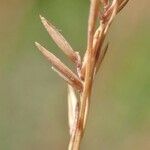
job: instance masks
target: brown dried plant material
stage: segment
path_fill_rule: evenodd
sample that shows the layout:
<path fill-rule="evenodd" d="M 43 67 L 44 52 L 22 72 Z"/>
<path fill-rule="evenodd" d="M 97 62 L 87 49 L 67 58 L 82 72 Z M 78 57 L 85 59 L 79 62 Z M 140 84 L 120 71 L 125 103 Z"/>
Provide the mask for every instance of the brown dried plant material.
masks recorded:
<path fill-rule="evenodd" d="M 55 27 L 43 17 L 40 15 L 41 20 L 44 26 L 48 32 L 50 36 L 51 36 L 54 41 L 63 52 L 75 63 L 78 65 L 76 66 L 80 66 L 81 63 L 80 60 L 81 62 L 80 58 L 79 53 L 74 51 L 70 45 L 65 39 L 58 31 L 56 28 L 57 27 Z"/>
<path fill-rule="evenodd" d="M 117 12 L 118 13 L 122 10 L 129 1 L 130 0 L 118 0 L 117 3 L 118 3 Z M 102 17 L 103 19 L 108 20 L 108 19 L 112 13 L 113 9 L 112 6 L 113 8 L 113 4 L 109 7 L 108 8 L 104 13 Z"/>
<path fill-rule="evenodd" d="M 73 86 L 68 85 L 68 118 L 70 131 L 70 135 L 71 135 L 74 129 L 73 130 L 74 125 L 77 120 L 78 105 L 78 102 L 77 97 L 75 93 L 75 90 L 71 87 Z"/>
<path fill-rule="evenodd" d="M 109 2 L 110 4 L 109 0 L 101 0 L 101 2 L 104 6 L 104 10 L 108 10 L 107 9 L 109 6 Z"/>
<path fill-rule="evenodd" d="M 77 74 L 72 71 L 65 65 L 54 55 L 39 44 L 37 42 L 36 45 L 38 48 L 46 58 L 53 65 L 52 69 L 58 73 L 68 84 L 68 119 L 69 125 L 70 141 L 68 146 L 68 150 L 79 150 L 81 141 L 83 137 L 84 132 L 90 104 L 91 95 L 94 79 L 98 71 L 101 66 L 107 52 L 108 48 L 108 43 L 103 49 L 103 45 L 110 26 L 116 15 L 122 10 L 129 0 L 90 0 L 90 10 L 88 23 L 87 40 L 87 46 L 82 63 L 81 61 L 79 53 L 74 51 L 67 41 L 65 39 L 52 24 L 47 21 L 44 17 L 40 16 L 42 22 L 51 37 L 61 50 L 68 56 L 70 60 L 75 63 L 75 68 L 76 66 Z M 79 100 L 76 94 L 76 92 L 79 96 Z M 99 23 L 97 28 L 96 23 Z"/>
<path fill-rule="evenodd" d="M 42 53 L 51 64 L 52 62 L 52 64 L 62 78 L 65 80 L 77 90 L 81 92 L 83 87 L 82 88 L 82 83 L 81 81 L 76 74 L 75 74 L 67 67 L 54 55 L 38 43 L 36 42 L 35 44 L 39 50 L 39 51 L 43 52 Z"/>
<path fill-rule="evenodd" d="M 94 34 L 95 30 L 96 23 L 99 11 L 100 3 L 100 1 L 98 0 L 91 0 L 91 4 L 89 16 L 88 27 L 88 38 L 87 49 L 92 49 L 93 39 Z"/>
<path fill-rule="evenodd" d="M 101 64 L 103 61 L 108 50 L 109 43 L 108 42 L 99 56 L 97 56 L 97 60 L 95 69 L 95 73 L 97 73 L 101 65 Z"/>
<path fill-rule="evenodd" d="M 108 29 L 110 26 L 113 20 L 113 19 L 117 13 L 117 10 L 119 5 L 118 4 L 118 0 L 113 0 L 113 1 L 111 6 L 112 12 L 108 21 L 105 28 L 104 33 L 105 35 L 107 33 Z"/>
<path fill-rule="evenodd" d="M 119 5 L 119 7 L 117 11 L 119 13 L 125 6 L 129 1 L 130 0 L 122 0 Z"/>
<path fill-rule="evenodd" d="M 100 5 L 100 1 L 98 0 L 91 0 L 90 10 L 88 24 L 88 30 L 87 45 L 87 50 L 84 57 L 81 71 L 81 78 L 83 78 L 84 80 L 85 71 L 87 60 L 87 58 L 88 54 L 87 54 L 89 49 L 92 50 L 93 42 L 94 35 L 95 31 L 96 22 L 98 17 L 98 15 L 100 11 L 99 12 Z"/>

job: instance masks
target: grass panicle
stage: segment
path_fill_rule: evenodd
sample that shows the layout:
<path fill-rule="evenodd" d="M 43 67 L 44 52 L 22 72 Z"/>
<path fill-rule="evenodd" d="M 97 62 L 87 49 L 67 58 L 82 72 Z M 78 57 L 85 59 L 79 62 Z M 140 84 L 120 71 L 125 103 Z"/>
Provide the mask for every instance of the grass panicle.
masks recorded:
<path fill-rule="evenodd" d="M 56 44 L 62 51 L 73 63 L 77 71 L 75 73 L 72 71 L 52 53 L 38 43 L 36 41 L 35 45 L 39 50 L 53 66 L 52 69 L 56 72 L 65 80 L 68 85 L 68 120 L 70 137 L 70 141 L 68 146 L 68 150 L 79 150 L 81 141 L 84 133 L 89 109 L 92 89 L 94 80 L 97 73 L 105 57 L 108 50 L 109 42 L 104 46 L 105 39 L 109 28 L 116 15 L 125 7 L 129 0 L 90 0 L 90 9 L 88 22 L 87 39 L 87 43 L 85 53 L 82 60 L 80 54 L 71 47 L 69 43 L 57 29 L 57 28 L 44 18 L 40 15 L 41 20 L 48 33 L 53 40 Z"/>

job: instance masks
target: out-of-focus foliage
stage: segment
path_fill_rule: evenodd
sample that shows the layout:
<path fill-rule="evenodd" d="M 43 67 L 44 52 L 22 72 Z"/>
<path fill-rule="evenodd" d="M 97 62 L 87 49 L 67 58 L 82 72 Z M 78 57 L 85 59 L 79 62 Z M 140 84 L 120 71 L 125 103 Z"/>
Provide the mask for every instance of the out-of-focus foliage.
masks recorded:
<path fill-rule="evenodd" d="M 6 0 L 8 1 L 0 0 L 0 149 L 5 150 L 55 150 L 59 149 L 63 150 L 67 149 L 68 140 L 69 140 L 67 117 L 66 85 L 51 69 L 49 65 L 37 50 L 34 45 L 34 41 L 38 41 L 49 48 L 54 53 L 65 61 L 65 63 L 71 64 L 51 40 L 40 22 L 39 13 L 52 21 L 62 32 L 74 48 L 82 54 L 85 48 L 86 42 L 86 36 L 89 1 L 72 0 L 43 0 Z M 149 8 L 150 2 L 147 0 L 131 0 L 124 10 L 115 20 L 112 26 L 108 39 L 110 42 L 110 47 L 102 67 L 97 77 L 94 87 L 93 94 L 87 128 L 81 149 L 92 150 L 127 150 L 143 150 L 150 150 L 150 87 L 150 46 L 149 42 L 150 38 L 150 19 L 148 19 L 150 11 Z"/>

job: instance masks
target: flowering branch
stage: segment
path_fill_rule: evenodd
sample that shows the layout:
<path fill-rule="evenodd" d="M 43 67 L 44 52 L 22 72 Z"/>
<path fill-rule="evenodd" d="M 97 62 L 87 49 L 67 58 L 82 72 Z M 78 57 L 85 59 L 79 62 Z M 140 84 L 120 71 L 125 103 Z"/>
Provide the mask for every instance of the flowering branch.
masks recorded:
<path fill-rule="evenodd" d="M 84 57 L 82 61 L 79 53 L 73 50 L 73 49 L 70 45 L 66 40 L 51 23 L 47 21 L 44 17 L 40 16 L 42 22 L 44 26 L 53 40 L 57 45 L 68 57 L 75 65 L 77 72 L 76 74 L 72 71 L 64 64 L 53 54 L 46 49 L 37 42 L 35 44 L 39 50 L 53 66 L 52 69 L 58 73 L 68 84 L 68 116 L 69 126 L 70 140 L 68 150 L 79 150 L 80 145 L 84 132 L 90 104 L 91 95 L 94 79 L 103 61 L 108 49 L 108 42 L 103 49 L 103 46 L 108 30 L 115 16 L 122 10 L 129 0 L 91 0 L 89 18 L 88 22 L 87 41 L 87 48 Z M 76 93 L 80 94 L 78 100 Z M 98 22 L 98 26 L 96 25 Z"/>

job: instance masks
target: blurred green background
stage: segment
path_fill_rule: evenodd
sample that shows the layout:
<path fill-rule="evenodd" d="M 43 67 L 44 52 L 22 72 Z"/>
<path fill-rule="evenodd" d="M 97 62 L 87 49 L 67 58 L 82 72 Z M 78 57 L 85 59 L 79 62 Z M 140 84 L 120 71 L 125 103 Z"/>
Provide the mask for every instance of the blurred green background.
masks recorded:
<path fill-rule="evenodd" d="M 87 22 L 89 6 L 89 0 L 42 0 L 0 0 L 0 150 L 66 150 L 69 139 L 67 119 L 67 92 L 65 82 L 56 74 L 51 70 L 51 66 L 41 55 L 34 46 L 34 41 L 38 41 L 62 59 L 68 60 L 66 58 L 49 37 L 42 25 L 38 16 L 40 13 L 54 23 L 62 32 L 71 44 L 73 48 L 77 49 L 83 55 L 86 45 L 86 38 Z M 108 38 L 110 45 L 107 55 L 95 82 L 87 128 L 85 134 L 82 144 L 81 149 L 86 150 L 150 150 L 150 60 L 150 20 L 149 16 L 150 12 L 149 8 L 150 2 L 147 0 L 131 0 L 127 6 L 116 18 L 111 27 Z M 65 61 L 70 67 L 71 61 Z"/>

